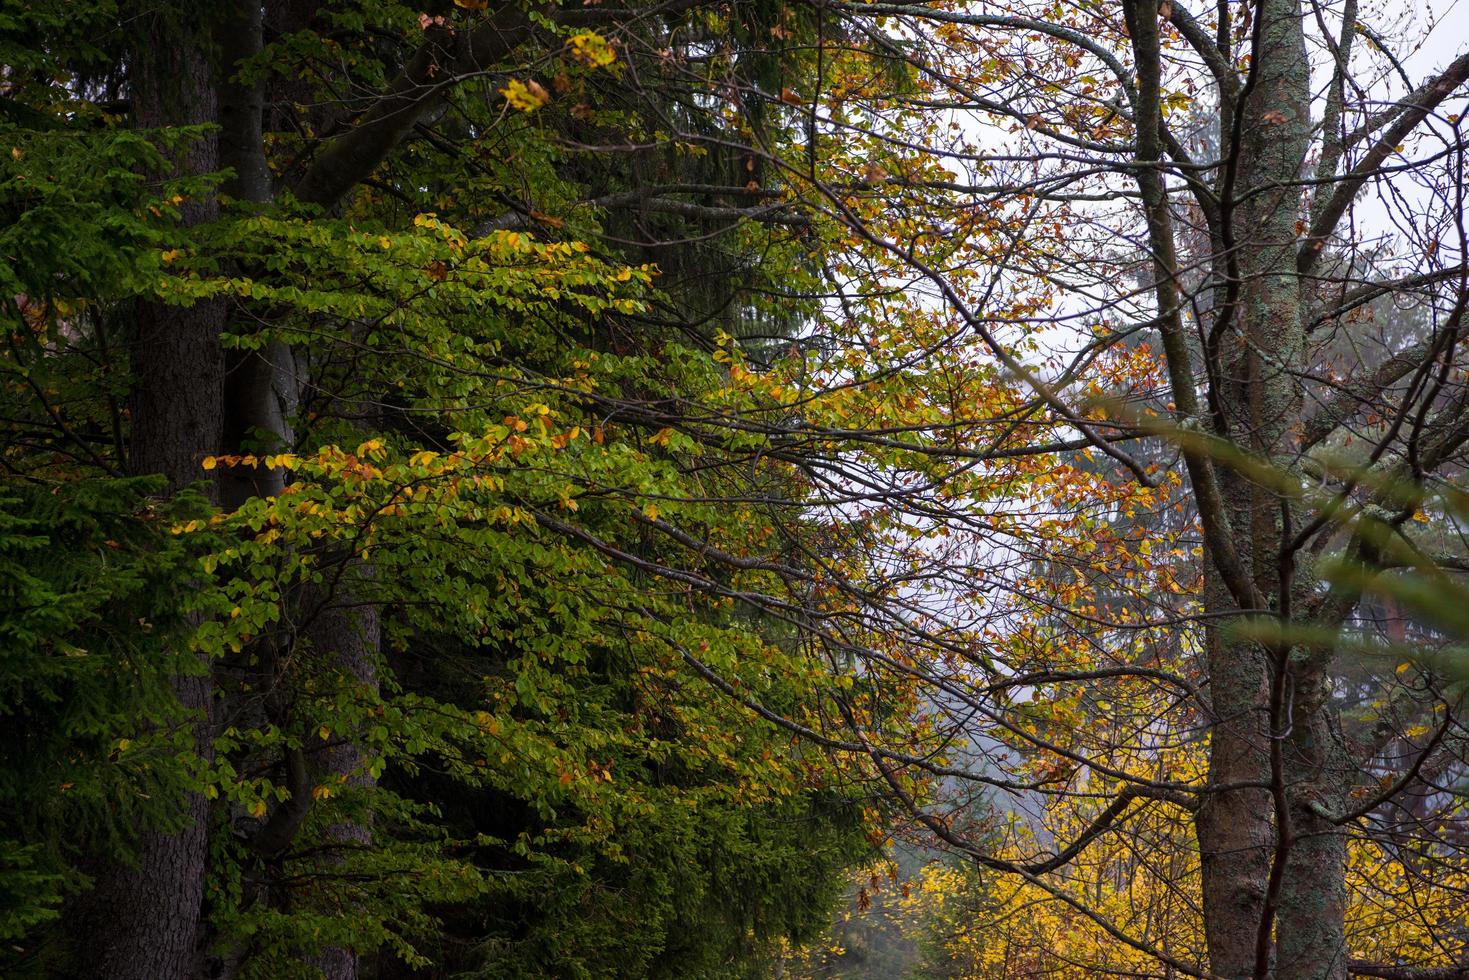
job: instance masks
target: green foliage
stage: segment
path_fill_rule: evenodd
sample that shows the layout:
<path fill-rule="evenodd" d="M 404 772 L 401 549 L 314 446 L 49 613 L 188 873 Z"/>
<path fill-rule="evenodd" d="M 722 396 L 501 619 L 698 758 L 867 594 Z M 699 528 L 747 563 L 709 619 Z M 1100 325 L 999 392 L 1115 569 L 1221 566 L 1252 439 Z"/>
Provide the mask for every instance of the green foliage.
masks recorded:
<path fill-rule="evenodd" d="M 582 330 L 583 318 L 632 308 L 649 275 L 509 232 L 472 242 L 436 219 L 416 218 L 411 229 L 377 235 L 347 231 L 352 268 L 309 246 L 333 240 L 332 225 L 319 219 L 273 231 L 292 243 L 269 298 L 302 307 L 276 341 L 323 311 L 369 309 L 385 327 L 337 391 L 396 389 L 395 404 L 463 426 L 423 449 L 422 432 L 385 431 L 356 445 L 265 457 L 292 476 L 284 495 L 250 500 L 216 524 L 228 545 L 204 558 L 203 570 L 221 582 L 215 614 L 195 636 L 221 659 L 242 653 L 266 635 L 275 647 L 305 645 L 289 621 L 323 611 L 283 613 L 303 591 L 338 589 L 382 609 L 388 641 L 374 691 L 305 652 L 290 728 L 228 729 L 218 744 L 220 792 L 248 820 L 262 820 L 283 789 L 266 776 L 243 778 L 248 760 L 340 735 L 363 749 L 356 776 L 325 784 L 282 878 L 340 877 L 354 894 L 297 894 L 288 912 L 246 899 L 239 854 L 221 867 L 221 927 L 252 950 L 341 943 L 368 952 L 385 943 L 411 964 L 429 955 L 419 939 L 430 931 L 402 890 L 419 889 L 452 925 L 472 920 L 485 976 L 536 975 L 555 962 L 569 975 L 713 975 L 779 937 L 809 935 L 836 896 L 839 869 L 866 848 L 851 809 L 824 787 L 821 760 L 796 757 L 785 740 L 682 670 L 679 651 L 692 649 L 767 702 L 796 710 L 814 694 L 822 674 L 781 649 L 774 626 L 731 614 L 715 564 L 696 570 L 713 588 L 670 591 L 615 554 L 660 555 L 644 523 L 672 513 L 720 529 L 732 547 L 763 529 L 757 513 L 692 502 L 689 471 L 701 470 L 707 491 L 727 464 L 719 450 L 679 432 L 604 425 L 598 405 L 610 393 L 654 386 L 738 404 L 757 395 L 730 388 L 712 355 L 669 345 L 663 358 L 608 354 L 523 330 L 527 318 Z M 372 853 L 318 860 L 323 840 L 365 806 L 374 813 Z M 328 291 L 329 276 L 373 284 L 371 292 Z M 285 959 L 252 958 L 261 976 L 284 975 Z M 344 901 L 354 907 L 353 931 L 332 927 Z M 443 848 L 407 846 L 439 825 Z M 484 823 L 473 815 L 505 808 L 522 819 Z M 324 436 L 349 430 L 323 417 L 313 430 Z M 252 461 L 230 456 L 204 465 L 236 469 Z M 227 282 L 224 288 L 256 294 L 254 282 Z"/>
<path fill-rule="evenodd" d="M 0 485 L 0 935 L 10 944 L 56 916 L 61 899 L 84 884 L 83 862 L 100 856 L 127 857 L 141 830 L 177 828 L 180 796 L 198 777 L 192 762 L 193 739 L 168 682 L 173 673 L 203 670 L 192 658 L 174 653 L 186 625 L 177 598 L 189 588 L 192 543 L 167 533 L 170 516 L 200 505 L 183 499 L 164 508 L 147 498 L 158 482 L 151 480 L 89 480 L 52 484 L 8 480 Z"/>
<path fill-rule="evenodd" d="M 385 786 L 438 805 L 488 887 L 479 899 L 444 913 L 449 939 L 432 958 L 484 977 L 735 976 L 754 966 L 780 936 L 801 941 L 823 926 L 842 883 L 838 869 L 868 856 L 855 807 L 839 795 L 802 785 L 817 774 L 809 765 L 794 769 L 785 743 L 699 687 L 680 683 L 675 663 L 657 656 L 658 641 L 624 645 L 608 639 L 567 651 L 576 662 L 539 677 L 555 685 L 555 696 L 542 698 L 525 684 L 527 675 L 508 642 L 544 649 L 536 630 L 521 630 L 480 653 L 418 648 L 402 673 L 420 690 L 502 706 L 471 715 L 484 739 L 465 740 L 418 770 L 388 773 Z M 539 622 L 556 594 L 525 595 L 536 587 L 527 583 L 521 595 L 528 622 Z M 481 677 L 483 699 L 464 684 L 467 677 Z M 565 633 L 573 622 L 552 620 L 548 632 Z M 621 624 L 623 632 L 653 624 L 632 619 Z M 600 615 L 595 607 L 571 603 L 578 612 Z"/>
<path fill-rule="evenodd" d="M 8 350 L 0 369 L 7 442 L 0 528 L 0 703 L 5 903 L 0 938 L 45 941 L 63 895 L 86 884 L 76 862 L 126 858 L 140 828 L 175 828 L 188 788 L 210 800 L 209 956 L 239 977 L 312 977 L 325 950 L 378 958 L 380 972 L 443 968 L 489 977 L 750 976 L 781 940 L 804 941 L 826 924 L 846 866 L 870 855 L 862 817 L 830 763 L 692 673 L 691 657 L 745 695 L 809 722 L 831 676 L 795 639 L 800 610 L 759 614 L 742 597 L 786 587 L 763 557 L 802 528 L 800 474 L 788 459 L 762 455 L 792 396 L 746 369 L 757 348 L 771 354 L 813 304 L 781 301 L 813 274 L 810 240 L 778 224 L 739 221 L 757 177 L 781 192 L 747 152 L 712 153 L 669 129 L 708 141 L 789 138 L 781 113 L 753 104 L 741 115 L 713 106 L 658 57 L 627 61 L 680 36 L 678 19 L 637 24 L 616 38 L 557 26 L 501 67 L 451 88 L 447 106 L 336 207 L 302 207 L 288 189 L 328 133 L 350 122 L 338 93 L 380 90 L 439 26 L 472 27 L 472 3 L 431 15 L 390 3 L 339 3 L 320 10 L 310 29 L 279 33 L 240 73 L 271 92 L 264 151 L 284 187 L 276 200 L 199 213 L 226 175 L 157 176 L 217 135 L 210 127 L 129 128 L 128 106 L 113 102 L 135 20 L 99 5 L 90 44 L 54 9 L 0 12 L 3 51 L 27 30 L 48 38 L 0 105 L 0 312 Z M 278 472 L 285 488 L 209 511 L 198 497 L 154 502 L 155 482 L 125 480 L 143 308 L 225 309 L 224 360 L 235 373 L 255 355 L 287 349 L 303 380 L 282 432 L 246 431 L 234 445 L 193 447 L 200 482 Z M 764 3 L 710 67 L 779 88 L 786 70 L 768 37 L 807 28 Z M 208 670 L 215 718 L 201 759 L 169 678 Z M 669 185 L 714 187 L 703 206 L 641 213 L 625 206 Z M 579 140 L 651 145 L 632 162 L 573 149 Z M 699 14 L 701 29 L 734 31 L 735 13 Z M 690 528 L 727 558 L 693 550 L 672 529 Z M 529 56 L 556 95 L 521 69 Z"/>
<path fill-rule="evenodd" d="M 829 874 L 830 867 L 862 858 L 845 832 L 850 822 L 812 802 L 739 809 L 717 806 L 699 811 L 686 798 L 671 797 L 625 829 L 623 860 L 586 865 L 561 859 L 558 866 L 509 873 L 482 906 L 490 912 L 488 936 L 470 975 L 489 977 L 738 977 L 755 975 L 772 953 L 772 942 L 783 935 L 798 942 L 810 940 L 827 924 L 826 916 L 837 898 L 840 881 Z"/>

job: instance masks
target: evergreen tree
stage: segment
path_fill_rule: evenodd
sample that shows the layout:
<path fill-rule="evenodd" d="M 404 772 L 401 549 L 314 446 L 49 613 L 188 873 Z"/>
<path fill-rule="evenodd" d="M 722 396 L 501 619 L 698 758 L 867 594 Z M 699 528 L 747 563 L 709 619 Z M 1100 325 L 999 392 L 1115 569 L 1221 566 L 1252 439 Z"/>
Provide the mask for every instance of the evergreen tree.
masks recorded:
<path fill-rule="evenodd" d="M 652 5 L 642 8 L 276 3 L 41 5 L 3 7 L 4 250 L 6 509 L 0 543 L 16 611 L 4 620 L 7 717 L 21 727 L 7 753 L 6 954 L 19 971 L 137 978 L 438 975 L 739 976 L 781 939 L 809 937 L 840 893 L 840 869 L 868 853 L 862 817 L 828 763 L 687 670 L 689 650 L 740 689 L 800 717 L 828 680 L 792 627 L 734 600 L 779 578 L 669 536 L 669 514 L 729 555 L 754 554 L 802 532 L 800 475 L 716 418 L 779 411 L 768 391 L 729 384 L 748 357 L 731 333 L 768 346 L 800 321 L 806 244 L 757 143 L 791 138 L 758 99 L 731 112 L 711 95 L 726 74 L 771 86 L 802 67 L 795 22 L 777 5 Z"/>

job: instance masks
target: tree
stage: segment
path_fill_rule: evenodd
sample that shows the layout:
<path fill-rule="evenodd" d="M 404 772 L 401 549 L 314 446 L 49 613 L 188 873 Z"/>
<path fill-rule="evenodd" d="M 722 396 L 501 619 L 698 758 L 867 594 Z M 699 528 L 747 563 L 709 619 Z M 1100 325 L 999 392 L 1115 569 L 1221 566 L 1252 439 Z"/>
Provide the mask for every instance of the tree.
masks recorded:
<path fill-rule="evenodd" d="M 420 11 L 389 4 L 248 4 L 201 20 L 182 5 L 7 10 L 8 268 L 10 471 L 43 485 L 161 473 L 171 494 L 199 481 L 215 513 L 159 519 L 182 540 L 158 582 L 189 581 L 186 637 L 148 645 L 195 725 L 186 816 L 142 839 L 139 869 L 104 869 L 68 917 L 74 934 L 103 935 L 96 962 L 119 976 L 354 974 L 358 956 L 381 949 L 417 970 L 441 915 L 460 942 L 485 944 L 482 970 L 514 972 L 513 943 L 564 922 L 603 923 L 561 961 L 567 970 L 705 970 L 807 929 L 833 881 L 754 896 L 761 878 L 835 871 L 897 815 L 983 872 L 981 907 L 1026 954 L 1003 968 L 1285 978 L 1462 971 L 1459 777 L 1464 751 L 1452 665 L 1402 646 L 1458 643 L 1459 461 L 1468 433 L 1458 338 L 1466 304 L 1461 96 L 1469 55 L 1415 84 L 1370 12 L 1283 0 L 1217 5 L 764 4 L 489 5 L 459 0 Z M 637 855 L 748 854 L 772 838 L 734 913 L 670 891 L 726 896 L 733 872 L 704 877 Z M 1357 202 L 1412 187 L 1418 216 L 1378 242 Z M 615 883 L 662 917 L 631 941 L 597 889 Z M 679 927 L 714 922 L 718 942 L 679 950 Z M 542 918 L 524 931 L 483 918 L 519 907 Z M 1388 300 L 1413 312 L 1384 325 L 1367 314 Z M 811 817 L 807 836 L 774 829 Z"/>
<path fill-rule="evenodd" d="M 69 593 L 77 568 L 24 583 L 19 638 L 72 614 L 95 652 L 107 714 L 85 741 L 40 709 L 59 690 L 38 671 L 14 699 L 55 755 L 85 750 L 90 783 L 28 785 L 50 815 L 121 783 L 104 850 L 83 838 L 42 861 L 26 827 L 7 872 L 33 893 L 6 927 L 18 969 L 131 977 L 357 975 L 359 958 L 381 954 L 378 972 L 426 969 L 431 947 L 448 966 L 501 975 L 544 969 L 556 927 L 576 922 L 554 951 L 566 972 L 737 971 L 780 939 L 809 934 L 836 896 L 842 866 L 868 853 L 862 817 L 827 762 L 682 672 L 683 652 L 699 651 L 727 680 L 800 717 L 832 680 L 802 657 L 797 630 L 733 599 L 779 575 L 743 553 L 806 531 L 802 519 L 774 521 L 760 502 L 795 513 L 792 471 L 720 418 L 758 418 L 776 404 L 766 385 L 728 383 L 746 357 L 721 326 L 769 344 L 812 303 L 775 305 L 760 290 L 800 274 L 797 243 L 777 197 L 760 188 L 748 140 L 768 132 L 755 112 L 713 112 L 710 77 L 779 74 L 782 55 L 741 41 L 743 23 L 781 25 L 771 10 L 675 4 L 616 9 L 279 3 L 99 5 L 80 18 L 65 4 L 5 8 L 6 189 L 7 469 L 21 510 L 5 524 L 5 552 L 34 546 L 49 493 L 83 509 L 86 535 L 60 521 L 55 540 L 129 551 L 110 593 Z M 648 258 L 674 254 L 683 238 L 705 243 L 694 281 L 662 280 Z M 661 514 L 698 526 L 720 558 L 656 536 Z M 143 807 L 146 778 L 109 769 L 159 755 L 169 768 L 148 777 L 175 792 Z M 482 947 L 482 958 L 438 938 L 440 919 L 475 924 L 459 941 Z M 126 649 L 155 687 L 116 691 Z M 75 647 L 60 631 L 36 654 L 46 671 Z M 639 899 L 636 930 L 607 895 L 615 887 Z M 670 554 L 683 589 L 648 573 Z M 669 119 L 701 131 L 693 142 L 668 137 Z M 622 151 L 638 161 L 629 178 L 605 159 Z M 65 891 L 64 929 L 46 922 Z M 15 759 L 7 781 L 33 780 Z"/>
<path fill-rule="evenodd" d="M 830 169 L 808 185 L 819 206 L 851 231 L 854 250 L 882 256 L 889 283 L 906 272 L 933 296 L 909 318 L 937 319 L 1025 392 L 1007 416 L 1035 427 L 1030 453 L 1070 446 L 1110 459 L 1111 478 L 1098 483 L 1066 465 L 1018 499 L 1059 508 L 1043 546 L 1032 536 L 1047 523 L 974 525 L 973 509 L 926 512 L 949 534 L 975 538 L 969 572 L 1012 598 L 994 619 L 884 668 L 939 693 L 938 745 L 976 729 L 1012 747 L 991 756 L 1011 778 L 973 777 L 1013 792 L 1100 799 L 1073 833 L 1025 860 L 981 845 L 925 802 L 917 765 L 874 749 L 871 761 L 935 834 L 988 869 L 1020 876 L 1174 971 L 1232 977 L 1386 975 L 1406 964 L 1360 962 L 1348 876 L 1353 836 L 1406 860 L 1448 860 L 1444 829 L 1463 818 L 1444 776 L 1458 769 L 1456 698 L 1429 669 L 1419 681 L 1347 663 L 1364 630 L 1355 612 L 1406 563 L 1433 580 L 1455 568 L 1453 486 L 1465 437 L 1458 340 L 1466 302 L 1462 208 L 1464 147 L 1458 110 L 1469 54 L 1403 89 L 1386 37 L 1364 24 L 1358 8 L 1265 1 L 1196 13 L 1184 4 L 1057 7 L 867 4 L 829 6 L 913 74 L 913 94 L 834 88 L 815 97 L 818 127 L 830 134 Z M 1160 807 L 1189 813 L 1201 860 L 1197 894 L 1207 953 L 1171 954 L 1065 884 L 1066 868 Z M 1159 542 L 1098 533 L 1095 515 L 1177 506 L 1192 515 L 1202 553 L 1196 583 L 1172 576 L 1190 565 L 1158 559 Z M 1391 272 L 1352 215 L 1370 188 L 1397 189 L 1418 186 L 1415 225 L 1396 229 Z M 1362 306 L 1386 295 L 1424 310 L 1422 329 L 1409 338 L 1379 339 Z M 1030 552 L 1049 567 L 1076 565 L 1093 584 L 1075 589 L 985 565 Z M 842 175 L 839 145 L 853 132 L 884 148 L 888 160 L 861 179 Z M 1197 774 L 1169 766 L 1165 746 L 1198 728 L 1207 734 L 1207 765 Z M 1444 918 L 1421 921 L 1439 947 L 1424 967 L 1462 969 L 1459 939 Z M 1150 463 L 1127 443 L 1161 434 L 1175 445 L 1179 471 Z M 1183 624 L 1196 638 L 1162 659 L 1126 655 Z M 1095 604 L 1094 583 L 1103 569 L 1146 613 Z M 1206 105 L 1215 138 L 1187 143 L 1177 124 Z M 1424 786 L 1412 833 L 1394 815 L 1414 784 Z M 950 543 L 937 562 L 951 578 L 961 573 Z M 1353 358 L 1324 360 L 1346 337 L 1358 344 Z"/>

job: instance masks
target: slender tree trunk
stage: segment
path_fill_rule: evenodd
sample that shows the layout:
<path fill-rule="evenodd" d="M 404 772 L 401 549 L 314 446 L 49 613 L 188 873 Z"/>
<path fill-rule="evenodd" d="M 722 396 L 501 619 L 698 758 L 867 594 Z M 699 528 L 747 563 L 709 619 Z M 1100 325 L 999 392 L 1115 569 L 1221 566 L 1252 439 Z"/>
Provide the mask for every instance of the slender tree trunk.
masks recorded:
<path fill-rule="evenodd" d="M 1296 704 L 1284 753 L 1292 842 L 1283 880 L 1278 927 L 1278 977 L 1293 980 L 1346 980 L 1348 973 L 1345 921 L 1347 898 L 1345 880 L 1347 853 L 1345 833 L 1329 818 L 1347 807 L 1347 770 L 1345 745 L 1328 703 L 1329 678 L 1320 665 L 1307 662 L 1292 671 Z"/>
<path fill-rule="evenodd" d="M 304 380 L 304 368 L 287 345 L 274 340 L 259 349 L 230 355 L 225 390 L 224 440 L 231 451 L 289 449 L 294 441 L 291 421 Z M 273 181 L 263 152 L 264 85 L 236 77 L 232 67 L 222 81 L 223 163 L 236 173 L 225 190 L 243 201 L 267 205 L 274 197 Z M 379 646 L 378 612 L 372 605 L 354 605 L 351 595 L 333 596 L 336 604 L 316 613 L 303 637 L 318 663 L 333 665 L 348 682 L 377 689 L 376 664 Z M 362 757 L 359 749 L 350 739 L 286 760 L 292 798 L 267 822 L 257 846 L 275 856 L 288 848 L 312 807 L 312 784 L 332 784 L 354 772 Z M 306 26 L 316 5 L 312 2 L 273 3 L 267 12 L 259 3 L 241 2 L 222 20 L 219 37 L 223 64 L 233 66 L 259 53 L 263 42 L 264 16 L 273 16 L 278 29 L 297 30 Z M 227 475 L 224 485 L 225 506 L 236 507 L 252 497 L 279 494 L 284 487 L 286 470 L 261 466 Z M 315 959 L 328 980 L 356 980 L 356 954 L 333 946 Z M 277 84 L 273 103 L 311 105 L 312 93 L 303 82 L 284 79 Z M 347 844 L 367 843 L 371 834 L 368 826 L 343 823 L 327 829 L 328 839 Z M 304 611 L 324 598 L 315 589 L 303 589 L 290 600 Z M 314 131 L 324 123 L 320 109 L 303 121 Z M 352 777 L 360 784 L 368 777 Z"/>
<path fill-rule="evenodd" d="M 223 186 L 225 195 L 253 205 L 268 205 L 275 195 L 264 146 L 265 87 L 262 81 L 240 76 L 238 67 L 260 54 L 263 46 L 263 12 L 260 4 L 249 0 L 234 0 L 234 6 L 220 17 L 217 36 L 221 68 L 220 77 L 221 166 L 234 174 Z M 257 349 L 227 352 L 224 397 L 223 440 L 227 452 L 243 454 L 252 447 L 262 454 L 289 450 L 294 439 L 290 420 L 297 404 L 300 385 L 295 359 L 287 344 L 274 340 Z M 278 494 L 284 486 L 285 469 L 260 466 L 231 469 L 222 478 L 222 504 L 230 510 L 252 497 Z"/>
<path fill-rule="evenodd" d="M 1213 973 L 1231 980 L 1252 977 L 1255 969 L 1257 932 L 1263 910 L 1274 838 L 1269 791 L 1262 788 L 1241 788 L 1212 792 L 1205 797 L 1194 821 L 1201 856 L 1202 904 L 1206 939 Z M 1249 783 L 1262 787 L 1269 779 L 1269 757 L 1263 747 L 1268 691 L 1267 667 L 1263 653 L 1254 644 L 1232 642 L 1221 628 L 1210 629 L 1207 641 L 1213 715 L 1208 761 L 1209 784 L 1220 787 Z M 1216 583 L 1211 591 L 1224 592 Z"/>
<path fill-rule="evenodd" d="M 375 695 L 378 688 L 377 664 L 380 647 L 380 623 L 378 611 L 373 605 L 351 605 L 351 594 L 336 596 L 337 605 L 324 611 L 307 632 L 313 648 L 330 658 L 341 673 L 343 683 L 356 685 Z M 371 785 L 373 779 L 365 773 L 353 774 L 363 760 L 360 748 L 350 737 L 355 733 L 343 733 L 347 738 L 323 750 L 315 760 L 319 778 L 331 780 L 350 775 L 351 785 L 360 789 Z M 351 950 L 331 946 L 317 957 L 316 964 L 328 980 L 356 980 L 358 973 L 357 956 Z M 326 829 L 327 842 L 349 846 L 369 844 L 372 830 L 367 824 L 342 822 Z M 351 907 L 343 907 L 338 913 L 347 918 L 353 914 Z M 370 568 L 359 566 L 351 570 L 370 576 Z"/>

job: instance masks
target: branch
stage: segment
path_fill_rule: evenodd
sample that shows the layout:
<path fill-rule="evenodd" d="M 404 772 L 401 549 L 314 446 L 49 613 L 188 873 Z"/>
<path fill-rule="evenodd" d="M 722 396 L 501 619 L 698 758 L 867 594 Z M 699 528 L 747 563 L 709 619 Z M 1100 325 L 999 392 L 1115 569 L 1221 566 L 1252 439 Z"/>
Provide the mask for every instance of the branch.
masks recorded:
<path fill-rule="evenodd" d="M 837 8 L 853 14 L 899 17 L 911 17 L 915 19 L 1037 33 L 1071 44 L 1088 52 L 1106 66 L 1118 82 L 1136 113 L 1136 90 L 1132 84 L 1132 75 L 1115 55 L 1094 38 L 1080 31 L 1040 19 L 1022 16 L 979 14 L 904 3 L 855 3 L 843 3 Z"/>
<path fill-rule="evenodd" d="M 1463 264 L 1386 281 L 1366 283 L 1345 294 L 1337 306 L 1316 316 L 1306 329 L 1308 334 L 1313 332 L 1327 322 L 1342 316 L 1354 309 L 1390 293 L 1399 293 L 1460 277 L 1465 274 L 1466 268 Z"/>
<path fill-rule="evenodd" d="M 1381 980 L 1469 980 L 1469 967 L 1458 966 L 1438 967 L 1425 967 L 1397 966 L 1371 963 L 1361 960 L 1350 960 L 1348 967 L 1350 973 L 1357 976 L 1377 978 Z"/>
<path fill-rule="evenodd" d="M 532 31 L 531 12 L 512 2 L 469 32 L 445 26 L 433 28 L 403 70 L 350 130 L 332 141 L 320 152 L 294 189 L 296 197 L 305 202 L 330 207 L 362 180 L 370 175 L 421 117 L 440 102 L 461 77 L 503 60 L 510 52 L 530 38 Z"/>
<path fill-rule="evenodd" d="M 1297 255 L 1297 270 L 1303 274 L 1309 272 L 1316 264 L 1325 248 L 1325 244 L 1361 187 L 1377 170 L 1387 158 L 1427 116 L 1469 78 L 1469 52 L 1455 60 L 1436 78 L 1422 86 L 1403 100 L 1404 112 L 1378 140 L 1358 164 L 1346 174 L 1319 214 L 1314 217 L 1310 230 Z"/>
<path fill-rule="evenodd" d="M 1159 171 L 1150 165 L 1161 157 L 1161 52 L 1156 19 L 1150 6 L 1133 1 L 1124 5 L 1137 68 L 1138 104 L 1137 120 L 1138 148 L 1136 177 L 1144 204 L 1165 365 L 1181 428 L 1196 424 L 1202 418 L 1193 377 L 1192 359 L 1183 326 L 1177 276 L 1178 263 L 1166 186 Z M 1243 608 L 1259 607 L 1259 597 L 1236 549 L 1213 461 L 1196 447 L 1181 446 L 1189 477 L 1197 499 L 1201 525 L 1211 554 L 1233 598 Z"/>
<path fill-rule="evenodd" d="M 1400 793 L 1417 778 L 1427 760 L 1437 749 L 1456 722 L 1452 708 L 1446 712 L 1443 721 L 1427 744 L 1420 752 L 1408 770 L 1390 785 L 1367 801 L 1345 813 L 1328 817 L 1333 823 L 1342 824 L 1354 821 L 1368 814 Z"/>
<path fill-rule="evenodd" d="M 1101 927 L 1115 939 L 1168 965 L 1182 974 L 1192 977 L 1213 976 L 1199 972 L 1188 964 L 1125 933 L 1109 919 L 1089 906 L 1043 880 L 1041 876 L 1031 872 L 1024 866 L 1016 865 L 990 857 L 971 843 L 950 830 L 946 822 L 918 807 L 912 796 L 904 790 L 892 771 L 878 759 L 873 760 L 890 788 L 907 810 L 938 838 L 968 856 L 982 866 L 1003 872 L 1015 874 L 1052 895 Z M 850 714 L 843 708 L 843 715 Z"/>
<path fill-rule="evenodd" d="M 563 25 L 611 23 L 674 14 L 698 5 L 705 0 L 671 0 L 645 7 L 608 9 L 544 5 L 528 9 L 515 2 L 503 4 L 494 16 L 467 30 L 444 24 L 427 31 L 424 42 L 395 79 L 349 131 L 334 139 L 320 152 L 294 189 L 298 200 L 329 207 L 375 170 L 410 129 L 445 98 L 451 87 L 501 61 L 532 37 L 537 20 Z"/>
<path fill-rule="evenodd" d="M 1232 101 L 1236 95 L 1239 87 L 1238 76 L 1213 39 L 1181 2 L 1174 2 L 1169 7 L 1169 20 L 1205 63 L 1219 88 L 1222 97 Z"/>
<path fill-rule="evenodd" d="M 1301 438 L 1301 450 L 1308 450 L 1326 439 L 1362 407 L 1381 395 L 1387 388 L 1420 367 L 1425 359 L 1438 350 L 1438 337 L 1435 335 L 1391 356 L 1374 371 L 1364 376 L 1358 377 L 1338 388 L 1333 396 L 1323 401 L 1319 411 L 1305 423 Z"/>
<path fill-rule="evenodd" d="M 285 754 L 288 798 L 277 806 L 268 819 L 249 840 L 249 846 L 262 856 L 273 857 L 283 852 L 291 843 L 312 807 L 312 788 L 304 751 L 298 748 L 287 748 Z"/>
<path fill-rule="evenodd" d="M 1341 129 L 1352 43 L 1357 31 L 1358 0 L 1347 0 L 1342 13 L 1342 28 L 1340 41 L 1333 42 L 1326 28 L 1323 17 L 1318 6 L 1316 13 L 1321 29 L 1333 56 L 1335 68 L 1328 92 L 1322 127 L 1324 145 L 1316 173 L 1318 177 L 1329 178 L 1334 175 L 1346 148 L 1345 134 Z"/>
<path fill-rule="evenodd" d="M 638 195 L 636 203 L 626 201 L 618 202 L 593 201 L 587 203 L 598 204 L 609 210 L 634 210 L 677 215 L 695 220 L 726 220 L 736 223 L 747 220 L 765 224 L 775 224 L 793 227 L 804 227 L 810 224 L 810 217 L 792 212 L 787 204 L 777 204 L 743 208 L 739 207 L 702 205 L 678 200 Z M 531 216 L 514 210 L 485 222 L 475 228 L 472 237 L 481 237 L 494 231 L 520 227 L 534 220 Z"/>

